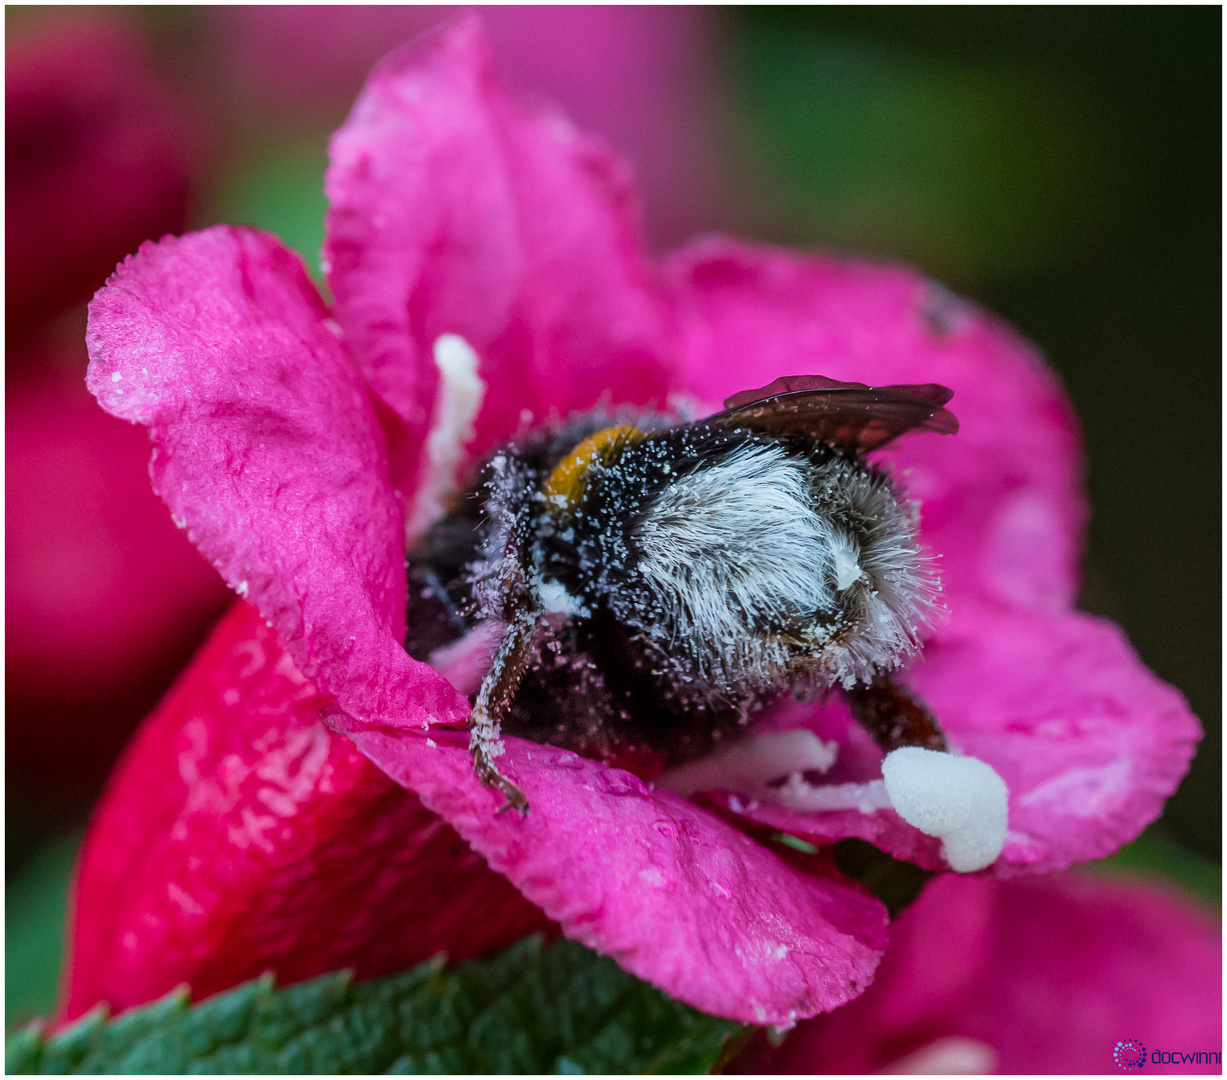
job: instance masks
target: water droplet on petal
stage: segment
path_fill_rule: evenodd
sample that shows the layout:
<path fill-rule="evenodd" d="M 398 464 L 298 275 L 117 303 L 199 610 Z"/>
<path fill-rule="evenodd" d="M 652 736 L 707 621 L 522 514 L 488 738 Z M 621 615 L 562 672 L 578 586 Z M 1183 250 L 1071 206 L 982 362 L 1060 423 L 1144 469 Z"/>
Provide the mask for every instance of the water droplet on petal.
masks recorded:
<path fill-rule="evenodd" d="M 616 769 L 607 769 L 597 774 L 595 778 L 596 786 L 605 793 L 616 796 L 628 796 L 633 795 L 644 797 L 647 793 L 645 786 L 639 778 L 630 773 Z"/>
<path fill-rule="evenodd" d="M 671 822 L 665 819 L 658 819 L 654 824 L 654 828 L 663 836 L 669 839 L 673 839 L 677 837 L 678 831 L 675 825 Z"/>

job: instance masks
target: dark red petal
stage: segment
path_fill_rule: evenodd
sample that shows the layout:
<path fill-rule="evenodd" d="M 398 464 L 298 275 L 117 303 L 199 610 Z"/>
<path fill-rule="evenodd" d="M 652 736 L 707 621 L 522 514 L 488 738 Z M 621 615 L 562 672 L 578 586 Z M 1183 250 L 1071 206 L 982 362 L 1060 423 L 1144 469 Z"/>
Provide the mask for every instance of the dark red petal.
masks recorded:
<path fill-rule="evenodd" d="M 71 951 L 63 1018 L 70 1020 L 101 1000 L 116 1010 L 149 1001 L 186 981 L 197 999 L 272 969 L 283 982 L 349 966 L 362 978 L 400 970 L 445 949 L 456 958 L 486 953 L 546 924 L 546 920 L 452 830 L 318 719 L 326 699 L 299 673 L 274 634 L 250 605 L 238 604 L 128 749 L 92 822 L 82 854 L 74 893 Z"/>

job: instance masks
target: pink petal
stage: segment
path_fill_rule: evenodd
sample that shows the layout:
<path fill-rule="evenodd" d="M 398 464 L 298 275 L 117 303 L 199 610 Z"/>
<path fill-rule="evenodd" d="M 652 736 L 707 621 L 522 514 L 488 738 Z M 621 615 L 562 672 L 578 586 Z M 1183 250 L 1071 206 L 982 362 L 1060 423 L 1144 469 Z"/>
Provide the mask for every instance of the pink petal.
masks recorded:
<path fill-rule="evenodd" d="M 624 166 L 556 114 L 527 114 L 493 83 L 488 46 L 477 19 L 469 19 L 396 51 L 377 67 L 346 124 L 333 139 L 326 187 L 331 201 L 325 257 L 340 324 L 375 393 L 404 426 L 394 438 L 394 478 L 404 488 L 413 485 L 417 449 L 428 424 L 436 386 L 431 346 L 442 333 L 459 333 L 476 349 L 489 390 L 476 425 L 475 453 L 514 433 L 526 408 L 542 420 L 552 408 L 563 414 L 607 400 L 613 403 L 662 401 L 671 385 L 671 353 L 661 304 L 650 268 L 640 252 L 637 210 Z"/>
<path fill-rule="evenodd" d="M 102 999 L 116 1010 L 152 1000 L 185 981 L 198 999 L 271 969 L 285 982 L 352 965 L 360 978 L 400 970 L 445 949 L 455 958 L 485 954 L 545 924 L 545 918 L 481 860 L 448 826 L 369 763 L 346 737 L 329 732 L 317 715 L 327 699 L 301 676 L 273 632 L 249 605 L 238 604 L 129 748 L 92 822 L 78 869 L 64 1019 L 72 1019 Z"/>
<path fill-rule="evenodd" d="M 1139 660 L 1114 624 L 1075 612 L 1056 619 L 965 608 L 943 626 L 905 678 L 940 718 L 954 749 L 990 763 L 1010 790 L 1009 836 L 992 872 L 1003 877 L 1022 871 L 1045 871 L 1109 855 L 1154 820 L 1186 771 L 1202 732 L 1179 691 L 1158 680 Z M 801 813 L 761 805 L 745 812 L 745 818 L 819 842 L 851 835 L 869 840 L 888 852 L 931 869 L 944 869 L 938 843 L 904 823 L 892 810 Z M 841 701 L 814 710 L 792 707 L 771 726 L 810 727 L 822 738 L 865 741 Z M 862 761 L 862 773 L 846 779 L 861 781 L 873 778 Z"/>
<path fill-rule="evenodd" d="M 892 1070 L 895 1063 L 949 1037 L 974 1040 L 991 1048 L 1000 1074 L 1077 1074 L 1116 1071 L 1113 1052 L 1119 1040 L 1137 1039 L 1151 1051 L 1222 1052 L 1221 933 L 1210 913 L 1151 885 L 1064 876 L 999 882 L 944 876 L 933 881 L 892 927 L 892 945 L 869 992 L 848 1007 L 801 1025 L 776 1052 L 762 1045 L 736 1063 L 736 1072 L 865 1073 Z M 1143 1071 L 1164 1073 L 1221 1072 L 1219 1064 L 1155 1064 L 1149 1056 Z"/>
<path fill-rule="evenodd" d="M 969 594 L 1011 607 L 1054 615 L 1070 606 L 1076 591 L 1082 532 L 1087 512 L 1081 488 L 1081 449 L 1076 421 L 1057 378 L 1013 331 L 909 269 L 794 254 L 720 239 L 696 244 L 674 256 L 667 271 L 680 328 L 685 387 L 713 406 L 734 392 L 763 385 L 781 375 L 814 374 L 874 384 L 938 382 L 955 391 L 950 407 L 961 423 L 955 436 L 911 435 L 883 455 L 899 474 L 909 495 L 922 503 L 922 534 L 927 547 L 942 556 L 938 568 L 945 591 L 953 597 Z"/>
<path fill-rule="evenodd" d="M 362 751 L 452 825 L 498 871 L 561 926 L 565 934 L 613 958 L 627 970 L 703 1011 L 753 1023 L 787 1024 L 850 1000 L 866 986 L 885 943 L 886 921 L 883 905 L 850 883 L 783 859 L 707 812 L 663 790 L 653 790 L 631 774 L 552 748 L 510 738 L 499 766 L 523 789 L 532 806 L 527 816 L 495 813 L 502 799 L 475 779 L 461 732 L 440 731 L 429 743 L 423 736 L 370 730 L 353 736 Z"/>
<path fill-rule="evenodd" d="M 1075 612 L 1057 619 L 962 611 L 926 650 L 924 663 L 910 675 L 914 686 L 943 719 L 960 750 L 991 763 L 1010 788 L 1010 835 L 999 867 L 1004 874 L 1012 867 L 1043 870 L 1109 855 L 1154 820 L 1188 768 L 1202 731 L 1180 692 L 1156 678 L 1139 660 L 1120 630 L 1109 622 Z"/>
<path fill-rule="evenodd" d="M 90 306 L 88 385 L 108 412 L 150 426 L 155 448 L 151 469 L 155 487 L 190 537 L 239 595 L 247 596 L 282 634 L 297 665 L 359 722 L 411 723 L 467 717 L 468 703 L 430 668 L 411 659 L 403 649 L 406 589 L 402 516 L 388 478 L 385 445 L 360 378 L 326 319 L 327 313 L 298 260 L 275 238 L 246 229 L 218 227 L 145 247 L 121 266 Z"/>
<path fill-rule="evenodd" d="M 490 5 L 482 11 L 496 55 L 513 86 L 530 88 L 562 106 L 579 127 L 607 142 L 632 163 L 652 246 L 679 243 L 728 213 L 725 158 L 719 147 L 721 118 L 712 106 L 720 91 L 718 66 L 713 62 L 721 27 L 718 13 L 703 5 Z"/>

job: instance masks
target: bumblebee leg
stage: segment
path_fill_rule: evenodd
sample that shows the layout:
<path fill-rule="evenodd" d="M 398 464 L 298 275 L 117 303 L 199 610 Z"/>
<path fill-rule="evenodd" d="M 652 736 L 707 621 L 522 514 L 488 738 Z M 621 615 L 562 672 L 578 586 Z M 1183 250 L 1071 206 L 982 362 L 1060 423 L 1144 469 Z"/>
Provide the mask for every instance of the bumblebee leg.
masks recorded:
<path fill-rule="evenodd" d="M 928 749 L 948 752 L 949 746 L 940 724 L 927 707 L 903 687 L 893 682 L 888 675 L 880 675 L 869 684 L 859 685 L 846 692 L 852 714 L 886 753 L 904 746 L 918 746 Z"/>
<path fill-rule="evenodd" d="M 528 802 L 522 791 L 504 777 L 493 763 L 493 759 L 502 748 L 501 740 L 496 739 L 492 741 L 479 733 L 479 728 L 475 723 L 471 730 L 470 751 L 476 776 L 487 786 L 496 787 L 508 801 L 496 812 L 501 813 L 509 809 L 515 809 L 526 815 L 529 808 Z M 489 719 L 485 718 L 485 723 L 490 723 Z"/>
<path fill-rule="evenodd" d="M 534 654 L 538 622 L 537 614 L 522 609 L 514 615 L 505 632 L 490 669 L 483 681 L 468 722 L 470 733 L 470 752 L 476 773 L 485 785 L 497 788 L 508 800 L 502 810 L 513 808 L 526 815 L 530 807 L 524 794 L 500 773 L 493 761 L 505 752 L 501 737 L 501 721 L 508 709 L 521 679 Z"/>

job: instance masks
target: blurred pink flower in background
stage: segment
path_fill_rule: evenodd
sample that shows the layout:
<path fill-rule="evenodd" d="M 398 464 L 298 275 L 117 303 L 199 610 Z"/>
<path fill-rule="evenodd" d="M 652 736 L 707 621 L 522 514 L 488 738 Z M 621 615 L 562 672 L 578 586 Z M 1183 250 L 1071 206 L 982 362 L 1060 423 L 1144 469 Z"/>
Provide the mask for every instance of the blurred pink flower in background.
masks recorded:
<path fill-rule="evenodd" d="M 25 784 L 50 784 L 62 792 L 80 784 L 92 792 L 143 710 L 148 709 L 227 601 L 214 572 L 173 524 L 148 484 L 148 435 L 99 412 L 73 366 L 84 361 L 73 347 L 67 359 L 30 361 L 16 384 L 10 375 L 6 404 L 6 746 L 10 773 Z"/>
<path fill-rule="evenodd" d="M 496 69 L 509 85 L 526 89 L 560 106 L 578 126 L 605 139 L 632 163 L 644 199 L 646 232 L 653 245 L 673 245 L 695 233 L 728 221 L 733 211 L 723 178 L 725 168 L 718 145 L 722 102 L 712 59 L 718 48 L 718 32 L 712 12 L 702 7 L 653 6 L 507 6 L 482 8 Z M 377 59 L 425 29 L 453 19 L 460 8 L 400 6 L 225 6 L 211 9 L 223 57 L 239 85 L 269 105 L 299 117 L 346 113 Z"/>
<path fill-rule="evenodd" d="M 215 575 L 173 525 L 148 489 L 149 444 L 146 435 L 98 414 L 81 382 L 88 357 L 70 315 L 49 323 L 89 297 L 123 256 L 148 237 L 184 228 L 201 141 L 188 112 L 154 70 L 139 33 L 127 15 L 101 11 L 58 13 L 9 33 L 6 44 L 6 662 L 6 744 L 11 782 L 25 790 L 41 790 L 69 815 L 83 813 L 136 721 L 150 708 L 226 601 Z"/>
<path fill-rule="evenodd" d="M 1116 1068 L 1112 1052 L 1118 1041 L 1135 1039 L 1152 1051 L 1222 1052 L 1221 931 L 1210 910 L 1149 883 L 1063 875 L 1001 882 L 947 875 L 934 879 L 892 926 L 892 943 L 870 989 L 858 1000 L 828 1015 L 798 1025 L 776 1049 L 761 1036 L 735 1064 L 734 1072 L 862 1074 L 876 1072 L 1045 1074 L 1105 1073 Z M 1222 1066 L 1202 1064 L 1145 1064 L 1146 1073 L 1219 1073 Z"/>
<path fill-rule="evenodd" d="M 63 14 L 9 34 L 6 43 L 6 331 L 11 342 L 15 332 L 87 299 L 119 261 L 144 239 L 182 229 L 186 220 L 192 172 L 201 148 L 186 111 L 154 71 L 139 34 L 123 16 L 92 12 L 87 16 Z"/>
<path fill-rule="evenodd" d="M 469 704 L 436 672 L 405 654 L 404 514 L 436 390 L 431 348 L 442 333 L 461 333 L 477 351 L 488 390 L 472 454 L 510 435 L 526 408 L 539 417 L 610 401 L 643 404 L 685 390 L 704 402 L 805 369 L 873 383 L 942 381 L 954 387 L 963 428 L 957 439 L 913 438 L 889 456 L 924 509 L 923 538 L 939 554 L 951 613 L 909 676 L 942 718 L 953 745 L 990 763 L 1011 787 L 1011 829 L 994 874 L 1058 867 L 1109 853 L 1153 819 L 1186 767 L 1199 731 L 1179 695 L 1148 673 L 1113 626 L 1071 611 L 1084 513 L 1075 423 L 1058 383 L 1014 333 L 911 272 L 709 240 L 676 255 L 659 274 L 639 252 L 635 198 L 622 165 L 554 113 L 524 113 L 494 85 L 484 38 L 471 20 L 396 53 L 379 66 L 332 149 L 326 273 L 337 304 L 327 310 L 294 257 L 268 235 L 224 227 L 141 248 L 91 305 L 91 388 L 109 411 L 152 427 L 155 487 L 225 579 L 277 629 L 273 637 L 243 608 L 225 624 L 136 744 L 97 817 L 80 871 L 69 1016 L 103 995 L 130 1005 L 185 979 L 218 989 L 251 962 L 302 975 L 349 961 L 370 971 L 384 916 L 367 905 L 363 876 L 388 860 L 378 823 L 405 814 L 409 835 L 459 835 L 562 929 L 683 1000 L 713 1013 L 780 1024 L 834 1007 L 863 990 L 885 943 L 885 909 L 827 864 L 759 841 L 775 828 L 822 842 L 853 834 L 936 870 L 941 848 L 889 809 L 791 810 L 746 804 L 744 789 L 692 803 L 601 763 L 509 738 L 505 763 L 534 808 L 526 819 L 493 813 L 501 800 L 473 777 L 462 731 Z M 813 731 L 840 742 L 841 782 L 870 782 L 880 763 L 840 704 L 782 709 L 763 725 Z M 427 955 L 470 930 L 442 915 L 434 928 L 397 929 L 398 958 Z M 430 882 L 440 890 L 452 872 L 471 874 L 469 904 L 499 880 L 448 848 Z M 414 798 L 391 790 L 311 716 L 323 713 Z M 409 903 L 418 864 L 392 864 L 378 886 Z M 159 852 L 144 875 L 127 873 L 135 852 Z"/>

